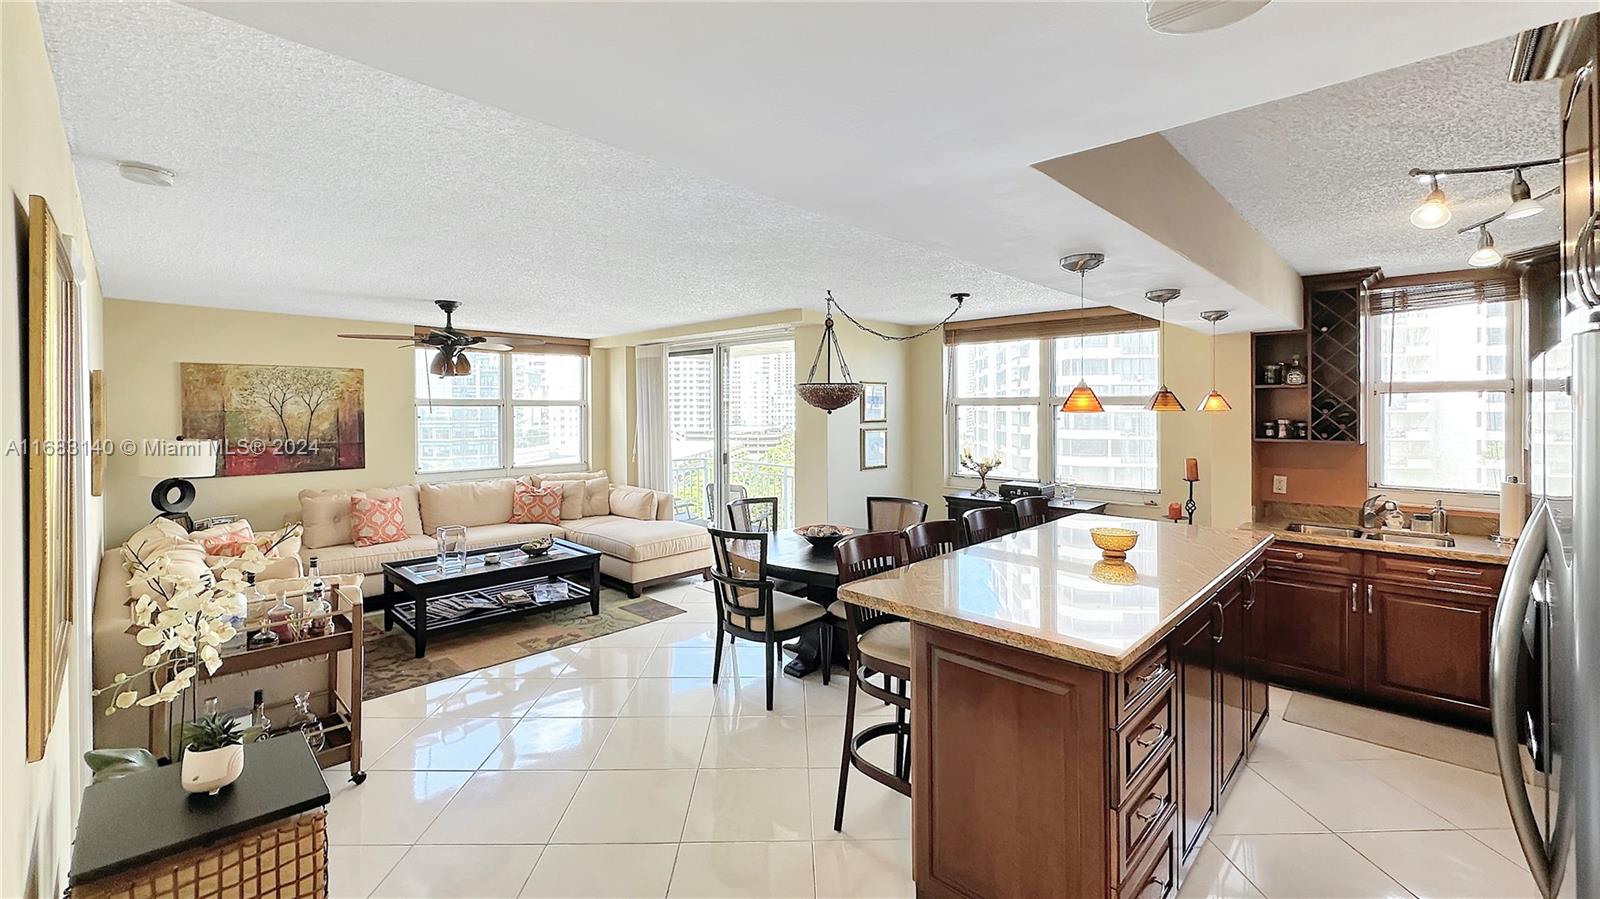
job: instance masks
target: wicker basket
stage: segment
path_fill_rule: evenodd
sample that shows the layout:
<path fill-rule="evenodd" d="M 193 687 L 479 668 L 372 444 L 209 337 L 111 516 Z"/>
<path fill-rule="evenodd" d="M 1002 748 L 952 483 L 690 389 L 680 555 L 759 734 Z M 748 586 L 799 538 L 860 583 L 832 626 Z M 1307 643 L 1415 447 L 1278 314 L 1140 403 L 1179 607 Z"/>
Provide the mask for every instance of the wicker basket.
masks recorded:
<path fill-rule="evenodd" d="M 91 882 L 76 884 L 70 892 L 71 899 L 325 899 L 328 894 L 325 810 L 319 809 L 248 831 L 227 840 L 150 863 L 133 870 Z"/>

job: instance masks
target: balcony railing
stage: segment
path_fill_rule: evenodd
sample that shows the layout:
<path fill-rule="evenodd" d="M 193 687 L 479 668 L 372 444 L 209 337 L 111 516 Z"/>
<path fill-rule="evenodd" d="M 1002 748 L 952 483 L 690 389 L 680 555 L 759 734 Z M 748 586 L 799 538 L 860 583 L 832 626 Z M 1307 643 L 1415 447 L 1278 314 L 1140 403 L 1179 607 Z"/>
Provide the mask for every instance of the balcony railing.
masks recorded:
<path fill-rule="evenodd" d="M 790 527 L 794 526 L 794 468 L 792 464 L 736 459 L 730 462 L 730 498 L 773 496 L 778 498 L 779 526 Z M 674 460 L 671 465 L 672 486 L 676 518 L 684 521 L 724 523 L 725 516 L 715 509 L 707 485 L 714 483 L 713 463 L 709 456 Z"/>

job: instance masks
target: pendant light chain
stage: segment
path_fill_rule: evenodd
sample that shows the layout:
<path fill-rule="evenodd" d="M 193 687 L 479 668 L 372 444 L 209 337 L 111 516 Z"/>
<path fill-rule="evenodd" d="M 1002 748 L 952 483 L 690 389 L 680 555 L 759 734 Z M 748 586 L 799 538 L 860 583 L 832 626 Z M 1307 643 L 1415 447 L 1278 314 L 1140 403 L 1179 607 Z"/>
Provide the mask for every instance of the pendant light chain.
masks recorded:
<path fill-rule="evenodd" d="M 906 335 L 890 335 L 877 330 L 856 319 L 835 300 L 831 296 L 831 291 L 828 291 L 828 300 L 831 306 L 859 329 L 887 341 L 906 341 L 915 339 L 933 332 L 948 324 L 961 310 L 965 299 L 971 296 L 967 293 L 954 293 L 950 295 L 955 302 L 955 307 L 941 320 L 917 332 Z"/>

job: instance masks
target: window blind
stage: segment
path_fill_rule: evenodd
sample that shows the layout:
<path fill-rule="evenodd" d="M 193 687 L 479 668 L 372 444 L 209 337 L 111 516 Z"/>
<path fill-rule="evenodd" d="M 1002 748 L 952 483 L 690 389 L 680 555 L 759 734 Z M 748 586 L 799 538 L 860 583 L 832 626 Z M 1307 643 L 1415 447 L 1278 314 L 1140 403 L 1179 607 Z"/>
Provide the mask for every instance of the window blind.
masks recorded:
<path fill-rule="evenodd" d="M 463 329 L 456 329 L 467 335 L 484 337 L 487 342 L 509 344 L 515 352 L 590 356 L 590 341 L 586 339 L 509 333 Z M 438 328 L 416 325 L 414 332 L 419 339 Z"/>
<path fill-rule="evenodd" d="M 944 327 L 944 344 L 949 345 L 969 344 L 1022 339 L 1043 339 L 1149 330 L 1155 330 L 1159 325 L 1155 319 L 1112 307 L 1098 307 L 1082 310 L 1016 315 L 946 323 Z"/>
<path fill-rule="evenodd" d="M 1379 274 L 1362 283 L 1362 293 L 1368 315 L 1379 315 L 1439 308 L 1457 305 L 1516 301 L 1522 297 L 1520 266 L 1515 269 L 1471 270 L 1403 276 L 1387 278 Z"/>

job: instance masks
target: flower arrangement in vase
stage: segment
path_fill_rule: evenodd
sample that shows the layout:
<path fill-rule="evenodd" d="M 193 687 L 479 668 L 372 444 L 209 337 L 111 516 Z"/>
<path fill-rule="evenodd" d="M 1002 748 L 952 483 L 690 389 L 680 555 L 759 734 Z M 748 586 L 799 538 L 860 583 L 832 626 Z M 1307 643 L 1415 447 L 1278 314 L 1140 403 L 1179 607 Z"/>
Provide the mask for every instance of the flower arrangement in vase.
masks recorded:
<path fill-rule="evenodd" d="M 969 449 L 963 449 L 959 461 L 960 468 L 976 473 L 980 479 L 979 489 L 974 492 L 975 496 L 987 497 L 996 495 L 987 488 L 987 475 L 1003 464 L 1003 460 L 997 456 L 975 457 Z"/>
<path fill-rule="evenodd" d="M 238 722 L 225 715 L 212 713 L 185 724 L 182 731 L 184 748 L 181 765 L 181 785 L 186 792 L 215 794 L 242 775 L 245 760 L 242 734 Z"/>

